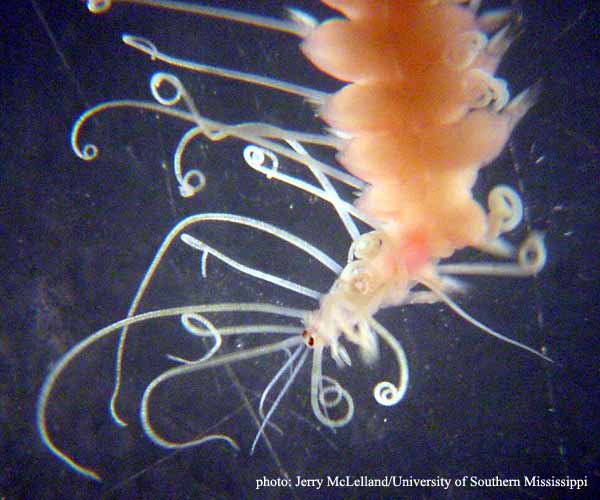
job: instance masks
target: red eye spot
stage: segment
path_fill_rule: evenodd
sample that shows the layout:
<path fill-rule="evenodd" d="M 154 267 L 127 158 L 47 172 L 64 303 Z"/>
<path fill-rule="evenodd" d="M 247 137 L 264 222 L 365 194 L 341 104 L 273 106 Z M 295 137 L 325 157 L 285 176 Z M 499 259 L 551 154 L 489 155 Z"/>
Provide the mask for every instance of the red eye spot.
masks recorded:
<path fill-rule="evenodd" d="M 313 346 L 314 348 L 315 341 L 314 336 L 310 334 L 307 330 L 304 330 L 302 334 L 302 336 L 305 340 L 307 346 L 312 348 Z"/>

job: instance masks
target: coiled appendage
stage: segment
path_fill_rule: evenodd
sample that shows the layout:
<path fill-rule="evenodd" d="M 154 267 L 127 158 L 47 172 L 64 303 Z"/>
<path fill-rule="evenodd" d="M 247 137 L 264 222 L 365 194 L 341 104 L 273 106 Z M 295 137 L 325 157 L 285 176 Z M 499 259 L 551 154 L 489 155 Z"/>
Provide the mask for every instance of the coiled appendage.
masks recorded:
<path fill-rule="evenodd" d="M 315 417 L 323 424 L 329 427 L 333 428 L 345 426 L 354 417 L 354 403 L 352 398 L 348 391 L 341 386 L 335 379 L 322 374 L 322 358 L 323 346 L 317 346 L 313 352 L 313 361 L 311 377 L 311 404 Z M 330 417 L 329 413 L 335 411 L 342 414 L 337 417 Z M 342 403 L 346 405 L 345 412 L 339 410 Z"/>
<path fill-rule="evenodd" d="M 245 162 L 252 168 L 260 172 L 264 172 L 267 179 L 272 179 L 274 174 L 279 169 L 279 159 L 273 152 L 254 145 L 249 145 L 244 148 L 243 155 Z M 267 158 L 269 161 L 270 165 L 267 165 Z"/>
<path fill-rule="evenodd" d="M 507 276 L 529 276 L 537 274 L 545 265 L 547 254 L 542 233 L 535 231 L 531 232 L 515 251 L 511 245 L 502 238 L 503 234 L 512 231 L 517 228 L 523 219 L 524 211 L 520 196 L 514 189 L 506 185 L 498 185 L 492 189 L 488 195 L 487 233 L 485 237 L 485 241 L 479 248 L 484 251 L 498 257 L 516 258 L 516 263 L 460 264 L 442 264 L 437 268 L 445 274 L 473 274 Z"/>
<path fill-rule="evenodd" d="M 505 185 L 498 185 L 491 190 L 488 196 L 488 206 L 489 210 L 488 221 L 488 239 L 495 239 L 502 234 L 514 230 L 520 223 L 523 216 L 523 207 L 521 199 L 517 192 L 510 187 Z"/>
<path fill-rule="evenodd" d="M 373 390 L 373 395 L 375 399 L 380 405 L 387 406 L 392 406 L 398 404 L 404 397 L 408 389 L 409 377 L 409 372 L 408 359 L 404 350 L 400 343 L 385 327 L 375 320 L 371 318 L 370 325 L 380 338 L 385 342 L 395 355 L 399 373 L 397 385 L 387 381 L 381 381 L 376 384 Z"/>
<path fill-rule="evenodd" d="M 192 99 L 179 79 L 173 75 L 157 71 L 150 79 L 150 90 L 155 102 L 132 100 L 118 100 L 105 102 L 92 107 L 80 116 L 74 125 L 71 134 L 71 146 L 76 155 L 84 161 L 93 161 L 99 156 L 99 149 L 95 144 L 87 143 L 81 146 L 79 140 L 82 128 L 92 116 L 107 110 L 121 108 L 134 108 L 163 114 L 186 120 L 195 124 L 180 140 L 176 148 L 173 159 L 174 169 L 174 174 L 178 183 L 179 192 L 182 197 L 190 197 L 203 190 L 206 185 L 206 177 L 200 169 L 189 169 L 184 175 L 182 164 L 182 157 L 189 143 L 198 136 L 204 135 L 211 141 L 220 140 L 223 133 L 215 124 L 203 118 L 199 113 Z M 177 106 L 183 102 L 183 106 Z"/>
<path fill-rule="evenodd" d="M 386 255 L 381 251 L 385 244 L 383 234 L 376 230 L 362 235 L 354 241 L 349 250 L 347 264 L 330 290 L 321 300 L 319 309 L 308 314 L 305 320 L 307 345 L 319 352 L 313 361 L 314 377 L 321 377 L 320 368 L 315 368 L 324 347 L 330 347 L 332 358 L 340 365 L 350 365 L 350 358 L 341 342 L 343 339 L 358 345 L 364 361 L 369 365 L 379 358 L 379 339 L 383 340 L 395 355 L 399 371 L 398 384 L 383 380 L 378 382 L 373 389 L 373 396 L 378 403 L 384 406 L 392 406 L 401 401 L 408 387 L 409 374 L 407 357 L 401 345 L 393 335 L 372 317 L 388 299 L 388 292 L 395 287 L 395 281 L 387 275 L 384 263 Z M 326 410 L 339 404 L 343 397 L 350 408 L 351 402 L 349 394 L 334 381 L 329 379 L 331 385 L 325 388 L 319 386 L 319 397 L 313 396 L 313 409 L 318 419 L 330 426 L 340 426 L 351 418 L 350 411 L 343 418 L 333 420 L 326 415 Z M 332 394 L 334 398 L 326 401 L 326 397 Z"/>
<path fill-rule="evenodd" d="M 190 169 L 184 175 L 182 172 L 181 160 L 183 153 L 190 141 L 198 135 L 204 133 L 208 138 L 213 131 L 204 125 L 204 122 L 197 109 L 193 100 L 179 79 L 172 74 L 161 72 L 157 72 L 150 78 L 150 87 L 152 95 L 157 102 L 166 107 L 171 107 L 177 105 L 183 100 L 185 106 L 192 114 L 195 120 L 198 124 L 198 128 L 194 128 L 189 131 L 183 136 L 178 145 L 174 157 L 174 173 L 179 185 L 179 191 L 181 196 L 186 198 L 194 196 L 198 192 L 204 189 L 206 185 L 206 178 L 203 172 L 197 169 Z M 165 86 L 171 87 L 173 91 L 169 96 L 165 92 Z"/>
<path fill-rule="evenodd" d="M 523 205 L 519 194 L 509 186 L 503 185 L 498 185 L 489 192 L 488 199 L 488 227 L 487 240 L 491 242 L 501 242 L 501 235 L 517 228 L 523 218 Z M 533 230 L 521 244 L 516 253 L 518 274 L 525 276 L 537 274 L 544 266 L 547 256 L 542 233 Z"/>
<path fill-rule="evenodd" d="M 478 68 L 475 68 L 468 71 L 465 78 L 462 83 L 470 109 L 480 109 L 485 108 L 491 105 L 494 111 L 498 112 L 506 106 L 510 98 L 507 82 L 503 79 L 492 76 L 489 73 Z"/>
<path fill-rule="evenodd" d="M 200 358 L 196 360 L 192 360 L 168 354 L 167 358 L 183 364 L 191 364 L 203 362 L 209 359 L 218 352 L 222 344 L 222 337 L 215 325 L 203 315 L 196 313 L 188 313 L 181 316 L 180 320 L 183 327 L 187 332 L 194 336 L 204 338 L 211 338 L 214 342 L 213 346 Z M 203 327 L 198 327 L 199 323 Z"/>
<path fill-rule="evenodd" d="M 388 381 L 381 381 L 374 386 L 373 394 L 376 401 L 380 404 L 384 406 L 392 406 L 398 403 L 402 398 L 403 394 L 395 385 Z"/>
<path fill-rule="evenodd" d="M 90 12 L 95 14 L 99 14 L 103 13 L 107 11 L 111 8 L 112 4 L 112 0 L 87 0 L 87 7 Z"/>
<path fill-rule="evenodd" d="M 539 272 L 544 267 L 547 258 L 547 254 L 543 239 L 543 235 L 538 232 L 532 232 L 524 241 L 521 245 L 518 251 L 518 264 L 526 273 L 533 275 Z"/>

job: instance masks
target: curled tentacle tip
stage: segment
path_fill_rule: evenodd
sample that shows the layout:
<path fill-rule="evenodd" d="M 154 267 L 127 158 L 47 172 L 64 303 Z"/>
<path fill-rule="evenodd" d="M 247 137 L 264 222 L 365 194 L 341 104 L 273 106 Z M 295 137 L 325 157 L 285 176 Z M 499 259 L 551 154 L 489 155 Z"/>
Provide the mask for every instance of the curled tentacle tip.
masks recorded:
<path fill-rule="evenodd" d="M 382 381 L 377 384 L 373 390 L 373 394 L 375 399 L 380 405 L 385 406 L 392 406 L 400 402 L 404 395 L 404 391 L 400 391 L 395 385 L 390 382 L 386 381 Z"/>
<path fill-rule="evenodd" d="M 98 155 L 99 151 L 96 145 L 92 144 L 85 144 L 80 151 L 75 151 L 78 157 L 86 161 L 90 161 L 95 159 Z"/>
<path fill-rule="evenodd" d="M 151 60 L 155 60 L 158 54 L 158 50 L 154 43 L 148 39 L 135 35 L 123 34 L 121 38 L 124 43 L 129 46 L 149 55 L 151 58 Z"/>
<path fill-rule="evenodd" d="M 188 198 L 193 196 L 204 189 L 206 185 L 206 178 L 204 174 L 199 170 L 194 169 L 187 172 L 185 176 L 180 180 L 179 185 L 179 190 L 181 197 Z"/>
<path fill-rule="evenodd" d="M 507 82 L 500 78 L 496 78 L 486 71 L 476 68 L 470 70 L 463 82 L 465 88 L 465 92 L 468 96 L 470 107 L 474 109 L 491 106 L 493 110 L 497 112 L 504 108 L 508 102 L 510 97 Z"/>
<path fill-rule="evenodd" d="M 491 217 L 497 218 L 499 225 L 498 229 L 500 234 L 511 231 L 519 225 L 523 216 L 523 207 L 521 199 L 518 193 L 509 186 L 500 184 L 494 187 L 488 195 L 488 205 Z"/>
<path fill-rule="evenodd" d="M 187 244 L 191 247 L 201 251 L 205 250 L 207 248 L 205 244 L 199 240 L 187 233 L 182 233 L 180 236 L 181 241 L 182 241 Z"/>
<path fill-rule="evenodd" d="M 109 10 L 112 5 L 112 0 L 87 0 L 87 7 L 89 11 L 95 14 L 103 13 Z"/>
<path fill-rule="evenodd" d="M 268 179 L 272 178 L 274 174 L 278 169 L 279 165 L 278 157 L 272 152 L 266 149 L 253 145 L 249 145 L 244 148 L 243 155 L 245 162 L 252 168 L 260 172 L 265 174 Z"/>
<path fill-rule="evenodd" d="M 153 74 L 150 80 L 150 87 L 152 95 L 156 101 L 165 106 L 173 106 L 180 101 L 185 91 L 181 82 L 177 77 L 169 73 L 159 72 Z M 173 91 L 172 95 L 168 96 L 161 94 L 161 87 L 166 83 L 172 87 Z"/>
<path fill-rule="evenodd" d="M 542 270 L 545 265 L 547 258 L 547 253 L 544 241 L 544 235 L 540 232 L 534 231 L 529 236 L 521 245 L 518 252 L 518 261 L 520 266 L 532 275 L 536 274 Z"/>
<path fill-rule="evenodd" d="M 198 190 L 194 188 L 188 184 L 183 184 L 179 186 L 179 192 L 181 197 L 185 198 L 189 198 L 194 196 Z"/>

